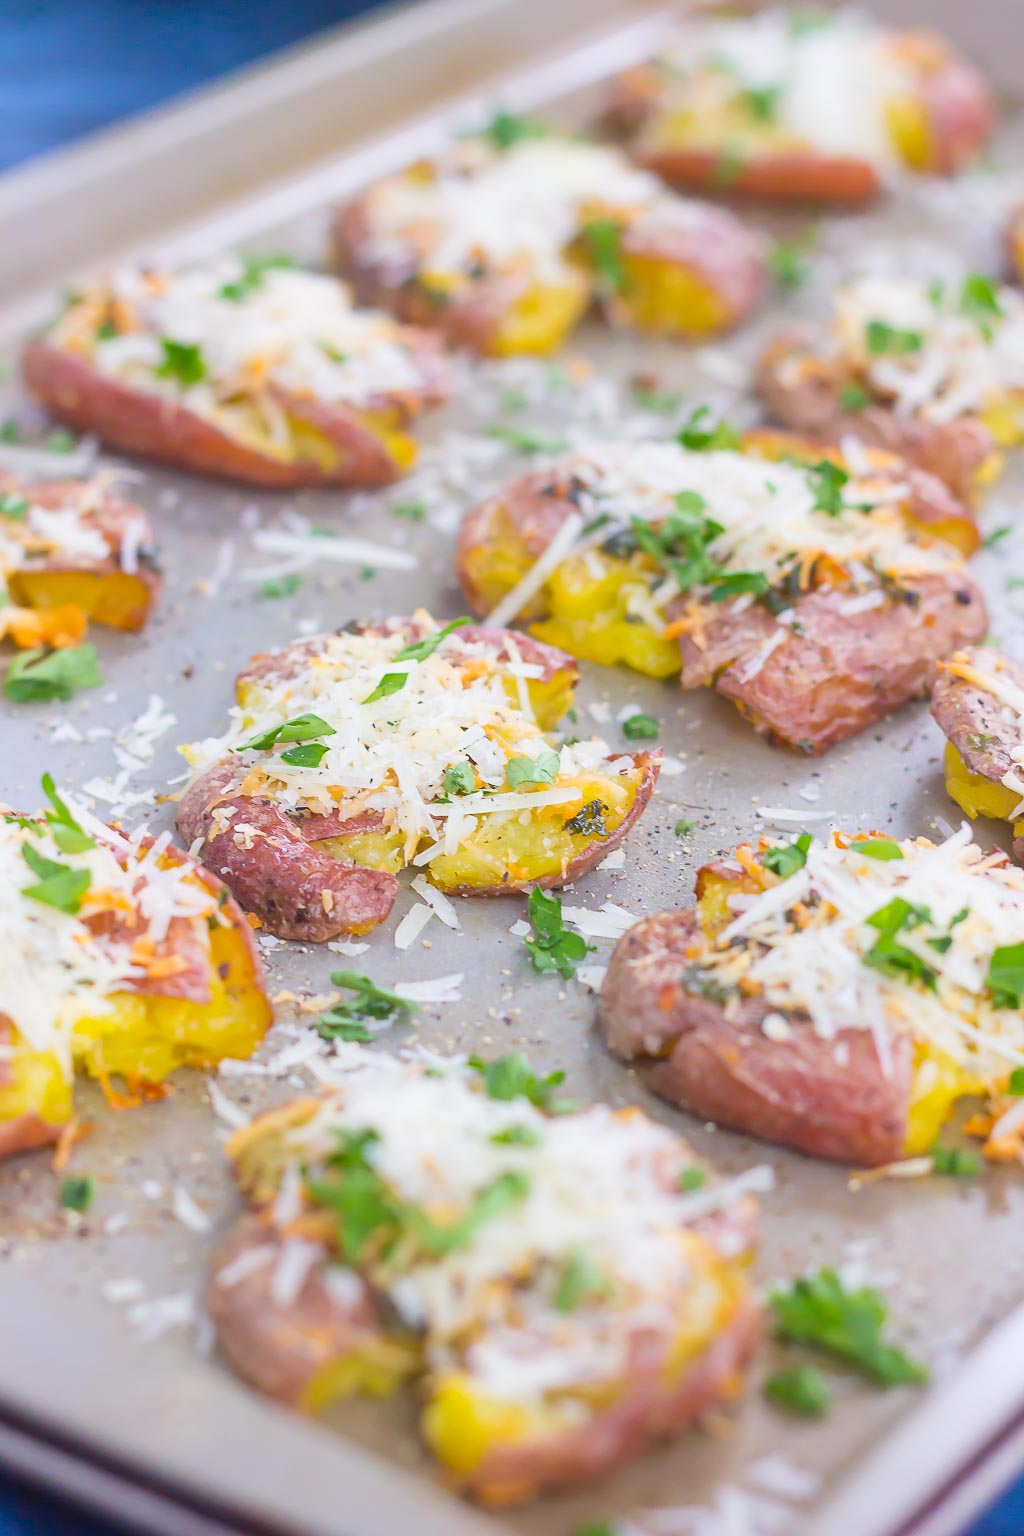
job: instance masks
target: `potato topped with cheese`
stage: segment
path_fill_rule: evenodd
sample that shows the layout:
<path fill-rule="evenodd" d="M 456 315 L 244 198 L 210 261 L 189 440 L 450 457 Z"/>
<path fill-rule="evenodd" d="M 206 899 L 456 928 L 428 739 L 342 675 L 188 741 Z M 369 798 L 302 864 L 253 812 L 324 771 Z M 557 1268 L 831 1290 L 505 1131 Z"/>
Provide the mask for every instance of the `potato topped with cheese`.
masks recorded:
<path fill-rule="evenodd" d="M 679 26 L 654 60 L 625 71 L 614 84 L 608 108 L 609 121 L 629 138 L 636 157 L 674 183 L 784 200 L 865 201 L 892 184 L 899 169 L 950 175 L 978 156 L 995 127 L 994 97 L 979 74 L 936 33 L 889 31 L 861 12 L 803 9 L 765 10 L 748 17 L 693 17 Z"/>
<path fill-rule="evenodd" d="M 783 424 L 830 442 L 848 434 L 904 454 L 910 461 L 940 476 L 964 497 L 995 479 L 1002 462 L 996 450 L 1024 443 L 1024 294 L 973 272 L 957 283 L 880 275 L 858 276 L 834 292 L 832 331 L 822 339 L 790 333 L 778 337 L 762 355 L 758 384 L 769 411 Z"/>
<path fill-rule="evenodd" d="M 487 135 L 457 142 L 443 156 L 377 182 L 339 212 L 335 228 L 339 266 L 364 301 L 385 305 L 406 320 L 438 326 L 453 342 L 490 355 L 551 352 L 560 345 L 595 298 L 611 319 L 658 332 L 693 336 L 724 330 L 741 322 L 759 301 L 764 283 L 761 243 L 728 212 L 672 195 L 613 148 L 559 138 L 532 121 L 499 114 Z"/>
<path fill-rule="evenodd" d="M 456 565 L 470 606 L 496 624 L 526 619 L 533 635 L 589 660 L 626 664 L 652 676 L 680 675 L 685 688 L 711 683 L 774 738 L 812 753 L 826 749 L 931 686 L 936 659 L 951 652 L 966 634 L 980 639 L 987 621 L 981 595 L 964 574 L 962 556 L 977 547 L 978 535 L 970 513 L 937 480 L 894 457 L 849 441 L 835 454 L 781 434 L 752 434 L 745 443 L 724 427 L 705 430 L 698 422 L 683 430 L 681 442 L 595 443 L 515 482 L 469 514 L 460 531 Z"/>
<path fill-rule="evenodd" d="M 559 1103 L 552 1078 L 538 1078 L 518 1054 L 471 1065 L 457 1058 L 402 1061 L 339 1047 L 336 1087 L 260 1118 L 235 1136 L 227 1149 L 253 1209 L 229 1236 L 216 1259 L 207 1301 L 221 1345 L 239 1371 L 264 1392 L 310 1411 L 353 1391 L 387 1392 L 415 1376 L 427 1400 L 420 1423 L 425 1440 L 460 1488 L 490 1503 L 515 1503 L 542 1490 L 602 1476 L 660 1434 L 682 1427 L 734 1389 L 759 1333 L 758 1307 L 746 1276 L 753 1248 L 751 1191 L 770 1184 L 767 1168 L 716 1183 L 681 1139 L 637 1110 Z"/>
<path fill-rule="evenodd" d="M 24 647 L 74 645 L 84 636 L 90 619 L 126 631 L 143 627 L 160 586 L 160 568 L 148 517 L 142 509 L 117 497 L 104 477 L 23 484 L 0 471 L 0 600 L 0 636 Z"/>
<path fill-rule="evenodd" d="M 1010 822 L 1014 832 L 1013 857 L 1024 864 L 1024 662 L 989 645 L 956 652 L 949 662 L 942 665 L 932 694 L 931 713 L 948 739 L 945 752 L 946 789 L 958 805 L 972 817 L 983 815 Z"/>
<path fill-rule="evenodd" d="M 956 1101 L 973 1095 L 988 1099 L 994 1114 L 982 1124 L 992 1156 L 1004 1156 L 1009 1125 L 1014 1128 L 1013 1156 L 1019 1152 L 1024 1116 L 1003 1114 L 1013 1105 L 1011 1075 L 1024 1064 L 1024 874 L 1000 850 L 984 853 L 964 826 L 944 842 L 834 833 L 823 843 L 804 833 L 788 845 L 764 839 L 700 870 L 695 908 L 645 919 L 620 940 L 603 983 L 600 1007 L 605 1036 L 618 1055 L 651 1062 L 651 1086 L 692 1112 L 819 1156 L 874 1165 L 930 1150 Z"/>
<path fill-rule="evenodd" d="M 24 366 L 28 386 L 56 415 L 80 429 L 94 431 L 116 447 L 193 469 L 269 485 L 375 485 L 392 481 L 411 468 L 417 446 L 406 430 L 412 417 L 448 392 L 438 338 L 395 323 L 389 316 L 353 307 L 349 291 L 332 277 L 297 268 L 287 257 L 233 256 L 179 271 L 127 267 L 74 295 L 51 329 L 25 349 Z"/>
<path fill-rule="evenodd" d="M 443 890 L 460 894 L 492 894 L 571 881 L 616 846 L 645 807 L 656 781 L 660 753 L 614 754 L 599 738 L 554 748 L 546 735 L 570 706 L 578 669 L 565 653 L 501 629 L 475 627 L 463 618 L 441 628 L 423 612 L 413 618 L 301 640 L 281 652 L 256 658 L 238 679 L 238 700 L 228 734 L 183 748 L 197 775 L 184 795 L 177 820 L 183 838 L 275 935 L 316 940 L 368 930 L 387 917 L 398 891 L 397 872 L 412 863 Z"/>
<path fill-rule="evenodd" d="M 0 1155 L 55 1141 L 71 1119 L 73 1079 L 78 1068 L 99 1079 L 115 1104 L 128 1102 L 109 1085 L 114 1074 L 126 1080 L 130 1097 L 184 1064 L 209 1066 L 226 1056 L 250 1055 L 271 1020 L 260 967 L 243 917 L 222 884 L 161 837 L 129 836 L 102 824 L 72 801 L 61 798 L 48 775 L 42 781 L 49 809 L 35 818 L 0 812 L 0 1109 Z"/>

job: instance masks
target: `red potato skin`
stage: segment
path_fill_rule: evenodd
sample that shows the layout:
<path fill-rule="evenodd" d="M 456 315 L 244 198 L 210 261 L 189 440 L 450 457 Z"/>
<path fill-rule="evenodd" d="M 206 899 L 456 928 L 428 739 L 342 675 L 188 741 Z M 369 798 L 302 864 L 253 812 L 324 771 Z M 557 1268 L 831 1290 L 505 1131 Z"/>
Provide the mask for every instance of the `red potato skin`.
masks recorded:
<path fill-rule="evenodd" d="M 1003 704 L 993 695 L 945 669 L 941 669 L 932 693 L 931 712 L 935 721 L 963 759 L 969 771 L 1000 784 L 1005 775 L 1017 765 L 1011 751 L 1022 744 L 1020 734 L 1013 723 L 1003 718 Z M 1016 686 L 1024 688 L 1024 660 L 987 648 L 982 655 L 975 648 L 966 647 L 962 658 L 975 665 L 999 663 Z M 1024 834 L 1013 838 L 1012 851 L 1014 862 L 1024 866 Z"/>
<path fill-rule="evenodd" d="M 343 405 L 327 407 L 304 397 L 280 397 L 293 413 L 329 435 L 341 454 L 338 467 L 327 472 L 312 461 L 282 462 L 249 448 L 186 407 L 127 387 L 103 375 L 87 361 L 42 341 L 30 342 L 23 354 L 23 373 L 30 391 L 56 416 L 80 432 L 95 432 L 112 446 L 138 456 L 166 462 L 183 469 L 269 487 L 288 488 L 323 485 L 370 486 L 389 484 L 405 473 L 353 409 Z M 423 403 L 440 397 L 438 342 L 425 335 L 419 343 L 430 362 Z M 409 401 L 400 407 L 400 416 L 409 417 Z"/>
<path fill-rule="evenodd" d="M 882 401 L 857 412 L 844 411 L 840 402 L 842 387 L 854 381 L 845 366 L 816 355 L 809 336 L 795 331 L 778 336 L 763 352 L 757 368 L 757 390 L 768 414 L 782 425 L 823 444 L 836 444 L 848 436 L 899 455 L 911 464 L 938 477 L 964 502 L 972 501 L 977 473 L 997 448 L 988 427 L 974 417 L 963 417 L 948 423 L 936 423 L 917 418 L 900 419 Z M 806 374 L 796 384 L 784 376 L 796 371 L 806 362 Z"/>
<path fill-rule="evenodd" d="M 710 682 L 775 742 L 815 756 L 862 731 L 912 699 L 929 694 L 939 661 L 963 644 L 983 639 L 989 621 L 981 591 L 965 574 L 908 579 L 901 585 L 918 600 L 915 605 L 894 598 L 861 614 L 845 615 L 840 611 L 851 595 L 838 588 L 817 588 L 799 599 L 793 609 L 802 633 L 791 631 L 751 677 L 744 670 L 757 650 L 776 630 L 775 618 L 756 604 L 735 615 L 735 603 L 724 604 L 708 625 L 703 650 L 687 634 L 680 637 L 684 689 Z"/>
<path fill-rule="evenodd" d="M 671 1388 L 664 1386 L 664 1369 L 671 1352 L 671 1338 L 651 1330 L 635 1337 L 627 1370 L 628 1389 L 619 1399 L 578 1427 L 551 1438 L 491 1449 L 464 1486 L 464 1491 L 484 1503 L 515 1504 L 543 1492 L 601 1480 L 659 1439 L 682 1430 L 733 1393 L 764 1332 L 761 1303 L 748 1296 L 730 1323 Z"/>
<path fill-rule="evenodd" d="M 687 991 L 684 979 L 700 929 L 695 909 L 665 912 L 642 920 L 617 943 L 599 995 L 598 1018 L 610 1049 L 625 1060 L 643 1063 L 652 1090 L 696 1116 L 819 1158 L 876 1167 L 900 1157 L 905 1140 L 912 1073 L 912 1046 L 908 1036 L 890 1036 L 892 1062 L 888 1076 L 883 1070 L 870 1029 L 846 1029 L 829 1041 L 818 1036 L 807 1018 L 785 1013 L 793 1034 L 783 1041 L 769 1039 L 759 1026 L 772 1008 L 758 999 L 743 1000 L 734 1008 Z M 848 1056 L 844 1064 L 836 1059 L 836 1046 L 845 1046 Z"/>
<path fill-rule="evenodd" d="M 49 1124 L 35 1114 L 26 1114 L 0 1124 L 0 1161 L 9 1156 L 33 1150 L 57 1142 L 63 1127 L 58 1124 Z M 0 1049 L 0 1090 L 9 1086 L 13 1076 L 9 1060 Z M 11 1043 L 12 1025 L 8 1016 L 0 1012 L 0 1047 L 5 1048 Z"/>
<path fill-rule="evenodd" d="M 312 816 L 298 826 L 271 800 L 234 793 L 241 777 L 237 764 L 228 760 L 215 764 L 189 786 L 178 807 L 177 828 L 189 847 L 204 838 L 198 853 L 206 865 L 225 881 L 242 907 L 258 916 L 265 931 L 284 939 L 323 942 L 344 934 L 368 931 L 388 917 L 400 887 L 394 875 L 343 861 L 321 852 L 309 843 Z M 214 831 L 217 811 L 234 810 L 235 814 L 225 831 Z M 237 843 L 237 828 L 244 826 L 254 829 Z M 252 847 L 243 846 L 251 837 Z"/>
<path fill-rule="evenodd" d="M 649 257 L 691 270 L 716 295 L 723 307 L 724 315 L 722 329 L 731 330 L 743 323 L 761 304 L 767 287 L 764 240 L 744 225 L 727 209 L 701 205 L 701 226 L 690 229 L 669 224 L 659 228 L 652 219 L 650 225 L 625 229 L 622 242 L 624 254 Z"/>
<path fill-rule="evenodd" d="M 655 60 L 622 72 L 613 83 L 603 120 L 612 131 L 633 141 L 634 159 L 673 186 L 764 200 L 858 205 L 880 196 L 885 186 L 876 166 L 854 156 L 825 155 L 810 148 L 750 153 L 723 185 L 721 151 L 657 144 L 644 135 L 669 87 L 669 78 Z M 997 113 L 993 94 L 980 73 L 934 33 L 906 34 L 907 42 L 940 61 L 936 67 L 917 66 L 917 95 L 928 116 L 931 159 L 923 169 L 932 174 L 951 176 L 977 157 L 995 130 Z"/>
<path fill-rule="evenodd" d="M 260 1391 L 289 1406 L 301 1408 L 306 1391 L 319 1373 L 333 1362 L 381 1336 L 382 1330 L 374 1301 L 366 1285 L 348 1306 L 335 1297 L 325 1285 L 323 1260 L 312 1264 L 296 1300 L 286 1306 L 275 1300 L 270 1285 L 276 1258 L 228 1287 L 219 1278 L 240 1255 L 268 1245 L 280 1251 L 283 1242 L 262 1216 L 252 1212 L 240 1218 L 218 1247 L 206 1293 L 207 1310 L 215 1328 L 219 1347 L 239 1375 Z"/>

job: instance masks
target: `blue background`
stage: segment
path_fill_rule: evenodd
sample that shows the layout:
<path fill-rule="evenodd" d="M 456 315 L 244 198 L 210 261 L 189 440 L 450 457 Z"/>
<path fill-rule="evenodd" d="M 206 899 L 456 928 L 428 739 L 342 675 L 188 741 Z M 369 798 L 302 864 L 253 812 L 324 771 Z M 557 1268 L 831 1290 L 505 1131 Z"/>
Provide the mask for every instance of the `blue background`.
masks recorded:
<path fill-rule="evenodd" d="M 56 0 L 0 0 L 0 168 L 9 166 L 152 105 L 372 7 L 366 0 L 227 0 L 192 7 L 183 0 Z M 17 1487 L 0 1475 L 0 1536 L 114 1536 L 114 1529 L 103 1522 L 89 1520 L 58 1502 Z M 1024 1481 L 978 1523 L 969 1536 L 1024 1536 Z"/>

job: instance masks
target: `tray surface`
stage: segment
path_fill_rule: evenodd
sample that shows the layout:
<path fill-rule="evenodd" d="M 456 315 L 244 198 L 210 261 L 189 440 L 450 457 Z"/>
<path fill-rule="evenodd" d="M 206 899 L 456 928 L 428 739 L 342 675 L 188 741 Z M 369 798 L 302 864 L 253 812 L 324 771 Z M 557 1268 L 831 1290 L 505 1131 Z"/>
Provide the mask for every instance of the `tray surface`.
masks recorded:
<path fill-rule="evenodd" d="M 415 898 L 406 888 L 391 919 L 354 961 L 320 949 L 266 943 L 271 994 L 291 994 L 260 1057 L 206 1079 L 182 1074 L 168 1103 L 113 1117 L 88 1087 L 79 1102 L 97 1128 L 73 1160 L 97 1179 L 97 1198 L 85 1219 L 56 1213 L 56 1180 L 43 1156 L 0 1166 L 0 1293 L 14 1335 L 0 1360 L 0 1402 L 30 1418 L 58 1422 L 223 1506 L 258 1515 L 265 1529 L 346 1533 L 507 1531 L 554 1536 L 588 1520 L 625 1518 L 669 1536 L 697 1529 L 680 1506 L 746 1511 L 770 1528 L 863 1536 L 892 1531 L 965 1455 L 1024 1403 L 1024 1384 L 1005 1379 L 990 1332 L 999 1323 L 1019 1338 L 1024 1241 L 1024 1192 L 1017 1169 L 989 1171 L 977 1184 L 935 1179 L 850 1190 L 846 1174 L 691 1121 L 647 1095 L 638 1078 L 608 1056 L 594 1031 L 592 993 L 534 973 L 510 927 L 525 911 L 522 897 L 459 905 L 461 933 L 433 924 L 408 952 L 394 949 L 392 931 Z M 783 1357 L 767 1347 L 741 1410 L 644 1457 L 603 1487 L 490 1520 L 440 1492 L 415 1439 L 413 1402 L 348 1403 L 314 1426 L 258 1401 L 211 1357 L 198 1299 L 213 1237 L 237 1208 L 221 1155 L 226 1097 L 247 1115 L 309 1086 L 308 1054 L 320 1048 L 307 1024 L 334 968 L 351 963 L 384 983 L 460 975 L 457 1001 L 423 1007 L 414 1030 L 392 1030 L 384 1046 L 418 1041 L 443 1051 L 525 1051 L 540 1068 L 566 1068 L 571 1093 L 640 1106 L 677 1127 L 725 1173 L 762 1161 L 776 1169 L 777 1189 L 763 1200 L 762 1280 L 837 1262 L 886 1293 L 900 1340 L 932 1363 L 937 1384 L 929 1394 L 882 1393 L 840 1380 L 832 1415 L 812 1428 L 792 1423 L 763 1405 L 757 1384 Z M 61 706 L 4 706 L 0 800 L 32 809 L 43 769 L 129 821 L 170 827 L 173 808 L 157 800 L 183 771 L 175 744 L 222 731 L 234 673 L 251 653 L 349 620 L 427 608 L 444 620 L 462 611 L 451 568 L 452 534 L 463 511 L 530 461 L 487 434 L 495 421 L 567 438 L 669 435 L 693 406 L 707 400 L 743 423 L 754 418 L 745 390 L 751 358 L 784 317 L 824 314 L 830 286 L 852 265 L 896 265 L 933 275 L 994 264 L 993 223 L 1009 187 L 999 172 L 982 171 L 961 188 L 913 186 L 885 209 L 823 221 L 810 284 L 727 343 L 695 349 L 637 340 L 588 323 L 554 363 L 461 364 L 456 403 L 426 420 L 422 464 L 410 479 L 379 495 L 260 493 L 132 464 L 132 490 L 153 516 L 164 552 L 168 584 L 154 621 L 142 637 L 97 636 L 107 685 Z M 936 835 L 959 823 L 940 781 L 941 737 L 921 704 L 814 763 L 768 748 L 717 698 L 586 665 L 577 703 L 581 724 L 621 744 L 620 710 L 656 716 L 669 762 L 649 811 L 627 844 L 624 868 L 589 875 L 565 899 L 592 909 L 612 900 L 636 915 L 688 902 L 699 863 L 757 831 L 844 826 Z M 407 573 L 312 561 L 294 598 L 264 599 L 253 573 L 278 561 L 259 547 L 267 529 L 290 532 L 305 547 L 311 526 L 412 551 L 418 564 Z M 311 182 L 279 221 L 280 197 L 242 212 L 234 228 L 261 248 L 322 260 L 327 202 L 352 179 L 352 164 L 340 162 Z M 1024 645 L 1024 605 L 1004 577 L 1024 564 L 1024 525 L 974 563 L 992 609 L 992 634 L 1012 649 Z M 1013 464 L 982 512 L 984 530 L 1011 523 L 1024 477 Z M 629 381 L 641 371 L 683 397 L 675 413 L 639 413 Z M 129 762 L 117 733 L 149 707 L 155 724 L 149 757 Z M 551 113 L 570 125 L 587 121 L 597 97 L 585 88 L 557 101 Z M 31 433 L 42 420 L 10 381 L 0 401 Z M 999 140 L 996 166 L 1019 162 L 1024 124 L 1011 120 Z M 187 1190 L 207 1217 L 196 1231 L 174 1216 L 174 1191 Z M 389 508 L 418 500 L 428 509 L 423 522 L 395 516 Z M 190 234 L 192 249 L 224 239 L 225 224 Z M 909 1460 L 884 1444 L 898 1430 L 919 1453 Z M 775 216 L 763 222 L 792 235 L 807 219 Z M 672 830 L 681 815 L 698 821 L 682 842 Z M 640 1514 L 655 1507 L 677 1512 L 650 1526 Z M 612 942 L 596 940 L 595 965 L 605 962 Z M 969 1356 L 989 1336 L 987 1367 Z M 858 1496 L 873 1465 L 869 1505 Z M 381 1455 L 408 1474 L 381 1469 Z"/>

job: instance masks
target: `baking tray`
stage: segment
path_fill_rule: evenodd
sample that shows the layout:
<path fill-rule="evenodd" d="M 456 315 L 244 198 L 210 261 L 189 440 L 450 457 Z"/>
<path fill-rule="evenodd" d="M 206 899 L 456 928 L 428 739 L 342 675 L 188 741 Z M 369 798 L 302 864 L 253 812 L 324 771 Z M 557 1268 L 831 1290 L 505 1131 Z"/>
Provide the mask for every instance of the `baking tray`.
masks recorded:
<path fill-rule="evenodd" d="M 680 1128 L 725 1172 L 767 1161 L 778 1186 L 764 1201 L 762 1280 L 841 1262 L 886 1292 L 900 1339 L 934 1364 L 928 1393 L 878 1392 L 844 1380 L 825 1423 L 796 1425 L 764 1406 L 757 1384 L 780 1358 L 766 1348 L 742 1409 L 647 1455 L 605 1485 L 497 1518 L 466 1507 L 445 1492 L 416 1444 L 412 1403 L 352 1403 L 309 1423 L 254 1396 L 212 1356 L 197 1302 L 214 1237 L 237 1208 L 218 1145 L 225 1132 L 204 1077 L 183 1075 L 170 1102 L 112 1116 L 88 1087 L 80 1102 L 98 1127 L 73 1160 L 97 1179 L 97 1198 L 85 1219 L 56 1212 L 56 1180 L 43 1156 L 16 1159 L 0 1169 L 0 1461 L 142 1529 L 182 1536 L 487 1536 L 565 1536 L 584 1520 L 633 1519 L 661 1508 L 658 1536 L 689 1536 L 683 1505 L 717 1512 L 726 1531 L 742 1511 L 769 1530 L 833 1536 L 949 1536 L 1024 1463 L 1024 1196 L 1019 1169 L 990 1171 L 979 1183 L 933 1180 L 850 1189 L 847 1174 L 688 1120 L 646 1094 L 638 1077 L 610 1059 L 593 1031 L 591 994 L 529 971 L 511 926 L 522 914 L 522 898 L 460 905 L 461 933 L 434 925 L 403 955 L 390 937 L 411 895 L 357 960 L 285 944 L 268 950 L 272 990 L 306 1001 L 328 990 L 330 969 L 352 962 L 385 983 L 463 974 L 459 1001 L 423 1007 L 415 1032 L 394 1030 L 384 1046 L 416 1039 L 444 1050 L 525 1050 L 542 1068 L 565 1067 L 572 1092 L 640 1106 Z M 440 618 L 461 611 L 451 572 L 451 537 L 460 513 L 492 484 L 526 465 L 485 434 L 494 419 L 573 433 L 669 432 L 671 417 L 638 419 L 627 382 L 639 370 L 686 397 L 749 413 L 742 386 L 759 344 L 784 315 L 824 313 L 829 284 L 854 258 L 921 266 L 994 261 L 993 210 L 1009 194 L 1005 176 L 982 173 L 963 190 L 916 188 L 890 209 L 828 221 L 810 286 L 726 345 L 692 349 L 583 329 L 565 352 L 575 384 L 541 364 L 464 365 L 462 400 L 426 422 L 423 464 L 412 481 L 376 495 L 260 493 L 134 465 L 134 491 L 159 525 L 169 583 L 151 628 L 139 638 L 99 636 L 106 686 L 62 706 L 3 706 L 0 799 L 33 807 L 41 771 L 102 796 L 120 773 L 120 799 L 164 790 L 181 769 L 175 743 L 221 731 L 234 671 L 251 653 L 312 629 L 429 604 Z M 589 119 L 599 79 L 652 48 L 667 23 L 663 7 L 617 0 L 432 0 L 322 41 L 185 104 L 0 181 L 0 216 L 11 235 L 0 252 L 0 351 L 9 356 L 79 270 L 137 250 L 177 260 L 241 240 L 321 260 L 328 206 L 370 176 L 430 150 L 492 106 L 543 107 L 570 126 Z M 585 666 L 580 718 L 616 740 L 623 706 L 656 714 L 671 764 L 619 870 L 593 873 L 567 900 L 593 909 L 610 900 L 637 914 L 688 901 L 697 865 L 787 811 L 820 828 L 833 812 L 848 825 L 927 833 L 956 819 L 941 786 L 939 735 L 920 705 L 813 764 L 773 750 L 752 735 L 723 700 Z M 412 550 L 416 569 L 365 576 L 354 566 L 322 565 L 291 600 L 261 600 L 246 573 L 261 564 L 258 529 L 296 527 L 295 519 Z M 287 1004 L 255 1068 L 218 1074 L 214 1088 L 250 1113 L 307 1086 L 302 1008 Z M 908 3 L 878 6 L 887 19 L 941 24 L 1012 90 L 1017 69 L 1002 3 Z M 1024 567 L 1024 529 L 976 560 L 1000 640 L 1024 645 L 1024 621 L 1004 583 L 1008 566 Z M 156 696 L 176 718 L 126 777 L 115 734 Z M 983 515 L 989 529 L 1008 522 L 1024 481 L 1019 465 L 1006 476 Z M 174 1191 L 184 1189 L 204 1211 L 211 1230 L 198 1232 L 174 1216 Z M 1024 132 L 1011 117 L 996 152 L 996 165 L 1013 166 Z M 11 380 L 0 402 L 32 431 L 38 420 Z M 431 512 L 422 524 L 389 516 L 388 507 L 422 496 Z M 172 808 L 141 800 L 126 815 L 167 827 Z M 683 814 L 699 823 L 686 843 L 671 830 Z M 771 217 L 778 232 L 802 229 L 807 219 Z"/>

